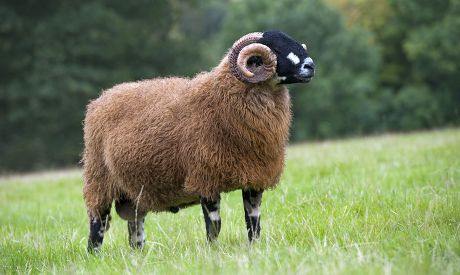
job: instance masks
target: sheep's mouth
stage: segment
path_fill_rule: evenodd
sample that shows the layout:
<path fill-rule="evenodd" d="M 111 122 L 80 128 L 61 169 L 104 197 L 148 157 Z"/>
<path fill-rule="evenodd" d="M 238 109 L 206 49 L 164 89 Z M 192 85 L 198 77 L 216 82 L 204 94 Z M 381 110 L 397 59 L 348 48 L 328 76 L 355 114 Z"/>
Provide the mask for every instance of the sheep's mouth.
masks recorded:
<path fill-rule="evenodd" d="M 313 77 L 312 76 L 310 77 L 296 77 L 299 81 L 301 83 L 309 83 Z"/>
<path fill-rule="evenodd" d="M 313 77 L 312 75 L 306 76 L 302 76 L 296 75 L 291 79 L 290 83 L 309 83 Z"/>
<path fill-rule="evenodd" d="M 302 70 L 299 74 L 295 74 L 294 77 L 294 78 L 298 80 L 299 83 L 306 83 L 310 82 L 313 77 L 314 77 L 315 73 L 314 69 L 310 69 L 312 70 Z"/>
<path fill-rule="evenodd" d="M 287 76 L 277 77 L 277 78 L 279 82 L 278 84 L 285 84 L 304 83 L 309 83 L 313 77 L 313 75 L 302 76 L 298 75 L 293 75 L 286 77 Z"/>

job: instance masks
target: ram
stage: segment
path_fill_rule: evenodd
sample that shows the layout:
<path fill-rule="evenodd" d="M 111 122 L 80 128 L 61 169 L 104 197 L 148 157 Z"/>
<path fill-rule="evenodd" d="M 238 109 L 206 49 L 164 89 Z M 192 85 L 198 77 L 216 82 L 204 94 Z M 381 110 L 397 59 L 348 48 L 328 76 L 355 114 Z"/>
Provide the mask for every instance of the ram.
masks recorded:
<path fill-rule="evenodd" d="M 250 242 L 260 236 L 260 208 L 262 192 L 277 185 L 284 166 L 285 149 L 288 139 L 291 116 L 289 93 L 284 84 L 309 82 L 314 74 L 314 64 L 304 44 L 300 44 L 280 31 L 249 33 L 236 41 L 217 67 L 209 72 L 203 72 L 192 78 L 161 78 L 117 85 L 103 92 L 101 96 L 88 104 L 84 125 L 84 197 L 90 222 L 89 251 L 100 250 L 104 235 L 109 226 L 111 204 L 115 201 L 115 207 L 120 217 L 128 221 L 129 242 L 132 247 L 144 247 L 144 218 L 149 211 L 157 212 L 164 211 L 176 212 L 182 208 L 201 203 L 206 226 L 207 238 L 211 240 L 217 239 L 221 226 L 219 210 L 220 193 L 241 189 L 248 235 Z"/>

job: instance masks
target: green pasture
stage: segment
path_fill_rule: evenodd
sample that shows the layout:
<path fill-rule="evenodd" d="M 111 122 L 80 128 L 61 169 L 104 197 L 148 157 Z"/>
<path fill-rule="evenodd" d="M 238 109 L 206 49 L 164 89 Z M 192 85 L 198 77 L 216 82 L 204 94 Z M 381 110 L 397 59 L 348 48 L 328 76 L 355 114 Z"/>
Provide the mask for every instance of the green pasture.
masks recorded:
<path fill-rule="evenodd" d="M 263 197 L 261 223 L 262 228 L 261 239 L 253 245 L 248 244 L 245 228 L 241 191 L 222 195 L 222 230 L 217 242 L 209 245 L 205 239 L 205 230 L 200 207 L 194 207 L 183 210 L 176 214 L 149 214 L 146 219 L 146 247 L 140 252 L 129 248 L 127 238 L 127 225 L 113 211 L 111 227 L 105 239 L 101 253 L 96 256 L 86 253 L 88 226 L 82 195 L 82 180 L 80 171 L 55 172 L 33 175 L 2 177 L 0 181 L 0 274 L 29 273 L 85 274 L 89 272 L 103 274 L 123 273 L 176 274 L 426 274 L 460 274 L 460 128 L 435 131 L 292 145 L 288 151 L 286 168 L 278 189 L 265 192 Z"/>

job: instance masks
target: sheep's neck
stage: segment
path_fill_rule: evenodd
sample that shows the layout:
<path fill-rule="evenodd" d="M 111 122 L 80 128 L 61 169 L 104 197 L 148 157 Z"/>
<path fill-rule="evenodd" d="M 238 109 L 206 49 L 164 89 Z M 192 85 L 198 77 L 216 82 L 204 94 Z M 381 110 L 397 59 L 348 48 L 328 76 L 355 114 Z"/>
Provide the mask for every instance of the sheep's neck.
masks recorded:
<path fill-rule="evenodd" d="M 203 108 L 210 107 L 216 112 L 211 112 L 218 124 L 210 126 L 213 130 L 225 135 L 227 139 L 246 146 L 250 144 L 257 146 L 261 150 L 273 151 L 273 148 L 283 148 L 287 142 L 290 123 L 291 119 L 290 102 L 288 91 L 283 85 L 275 86 L 270 83 L 258 84 L 247 84 L 243 83 L 234 77 L 231 73 L 225 58 L 218 67 L 205 76 L 206 80 L 202 83 L 209 89 L 204 89 Z M 277 154 L 281 152 L 270 152 Z"/>

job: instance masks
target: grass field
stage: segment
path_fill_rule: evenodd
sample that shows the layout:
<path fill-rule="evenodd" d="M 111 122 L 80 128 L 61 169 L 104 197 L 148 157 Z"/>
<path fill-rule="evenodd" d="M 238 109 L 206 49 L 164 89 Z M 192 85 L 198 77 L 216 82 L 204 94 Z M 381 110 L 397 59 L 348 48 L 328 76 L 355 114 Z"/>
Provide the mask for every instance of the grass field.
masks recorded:
<path fill-rule="evenodd" d="M 146 219 L 146 247 L 141 251 L 132 251 L 127 244 L 127 225 L 113 212 L 112 225 L 106 237 L 101 254 L 95 256 L 86 254 L 88 227 L 81 191 L 83 183 L 79 172 L 0 178 L 0 274 L 19 273 L 92 273 L 230 274 L 460 274 L 460 128 L 438 131 L 345 140 L 290 146 L 286 169 L 278 188 L 264 193 L 262 208 L 262 235 L 260 240 L 252 246 L 248 245 L 244 221 L 241 192 L 233 192 L 222 196 L 222 229 L 218 241 L 210 246 L 205 240 L 205 231 L 200 208 L 195 207 L 183 210 L 176 214 L 149 214 Z"/>

